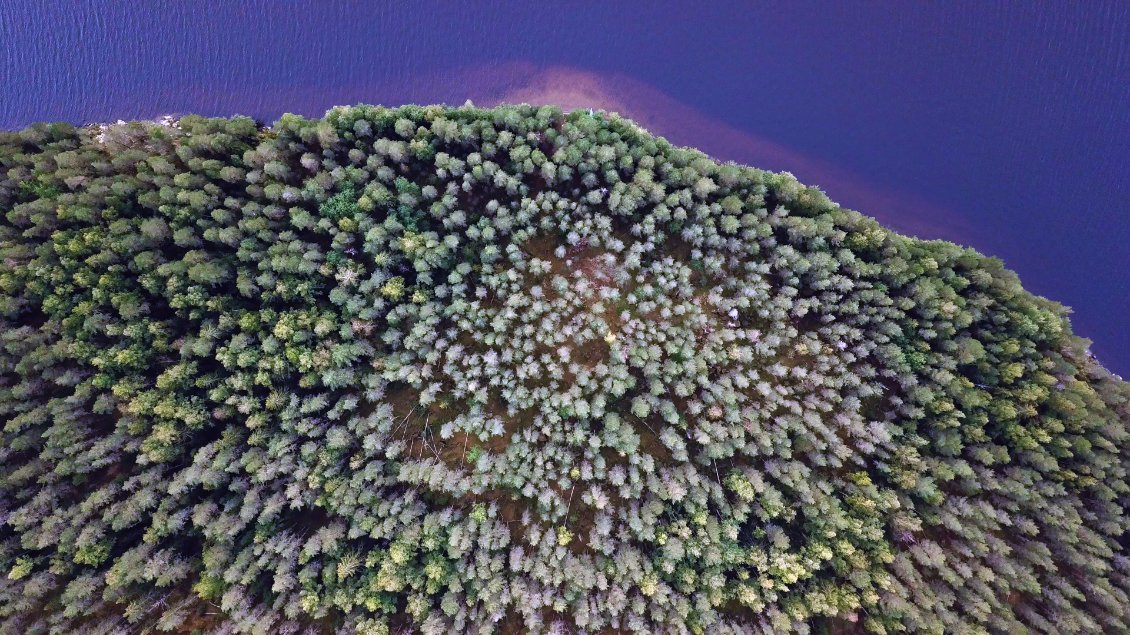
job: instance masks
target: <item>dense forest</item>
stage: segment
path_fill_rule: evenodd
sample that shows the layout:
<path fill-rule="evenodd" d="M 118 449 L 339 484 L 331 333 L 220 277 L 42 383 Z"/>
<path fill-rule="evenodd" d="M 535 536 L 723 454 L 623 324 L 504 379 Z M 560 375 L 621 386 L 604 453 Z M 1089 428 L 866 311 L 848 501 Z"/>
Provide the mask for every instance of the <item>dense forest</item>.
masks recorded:
<path fill-rule="evenodd" d="M 1130 633 L 1129 385 L 1106 371 L 1071 332 L 1063 306 L 1028 293 L 1000 261 L 952 244 L 901 237 L 785 174 L 719 162 L 654 137 L 616 114 L 529 107 L 354 107 L 335 108 L 320 120 L 288 115 L 269 128 L 247 118 L 196 117 L 84 127 L 44 123 L 0 137 L 0 633 L 789 633 Z"/>

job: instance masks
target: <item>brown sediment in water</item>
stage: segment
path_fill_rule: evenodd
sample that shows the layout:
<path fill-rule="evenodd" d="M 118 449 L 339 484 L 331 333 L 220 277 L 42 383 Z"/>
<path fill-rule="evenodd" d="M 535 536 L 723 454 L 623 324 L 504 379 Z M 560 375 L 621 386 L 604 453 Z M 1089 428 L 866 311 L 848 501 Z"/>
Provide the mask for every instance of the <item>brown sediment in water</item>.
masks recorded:
<path fill-rule="evenodd" d="M 833 199 L 864 210 L 898 231 L 929 239 L 944 239 L 969 244 L 971 232 L 968 222 L 957 213 L 917 196 L 886 186 L 869 183 L 849 171 L 716 119 L 638 79 L 618 74 L 605 74 L 564 66 L 541 67 L 517 63 L 488 72 L 471 71 L 468 78 L 481 81 L 480 91 L 487 90 L 484 105 L 509 103 L 554 104 L 566 110 L 590 108 L 620 113 L 653 134 L 661 136 L 678 145 L 692 146 L 722 161 L 732 161 L 774 171 L 788 171 L 824 190 Z M 491 93 L 488 86 L 502 83 Z M 509 75 L 509 81 L 499 81 Z"/>

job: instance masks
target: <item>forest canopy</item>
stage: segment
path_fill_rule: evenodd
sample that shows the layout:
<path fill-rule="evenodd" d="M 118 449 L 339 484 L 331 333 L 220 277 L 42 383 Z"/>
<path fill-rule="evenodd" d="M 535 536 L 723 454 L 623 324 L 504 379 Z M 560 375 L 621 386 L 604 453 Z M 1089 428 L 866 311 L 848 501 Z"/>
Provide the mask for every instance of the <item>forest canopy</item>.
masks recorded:
<path fill-rule="evenodd" d="M 287 115 L 269 128 L 247 118 L 197 117 L 85 127 L 44 123 L 0 138 L 0 633 L 188 633 L 1127 633 L 1130 620 L 1128 437 L 1130 386 L 1105 370 L 1071 331 L 1063 306 L 1028 293 L 1000 261 L 950 243 L 901 237 L 785 174 L 725 163 L 657 138 L 613 113 L 531 107 L 337 107 L 320 120 Z"/>

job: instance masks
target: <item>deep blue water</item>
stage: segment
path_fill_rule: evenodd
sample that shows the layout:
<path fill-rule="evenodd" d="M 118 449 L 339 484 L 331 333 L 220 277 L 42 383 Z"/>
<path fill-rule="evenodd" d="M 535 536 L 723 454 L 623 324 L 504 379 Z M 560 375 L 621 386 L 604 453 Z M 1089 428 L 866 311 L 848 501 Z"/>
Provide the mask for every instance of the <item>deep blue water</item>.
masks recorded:
<path fill-rule="evenodd" d="M 793 171 L 802 181 L 822 186 L 832 198 L 912 234 L 952 239 L 1003 259 L 1032 291 L 1074 307 L 1074 331 L 1094 340 L 1094 351 L 1109 368 L 1130 376 L 1130 5 L 1122 0 L 1069 2 L 831 3 L 739 3 L 702 8 L 688 3 L 643 3 L 409 2 L 405 3 L 179 2 L 47 3 L 0 0 L 0 128 L 18 128 L 38 120 L 101 121 L 189 112 L 217 115 L 248 114 L 270 122 L 286 111 L 316 116 L 340 103 L 489 103 L 516 98 L 557 100 L 617 108 L 678 143 L 694 145 L 718 157 Z"/>

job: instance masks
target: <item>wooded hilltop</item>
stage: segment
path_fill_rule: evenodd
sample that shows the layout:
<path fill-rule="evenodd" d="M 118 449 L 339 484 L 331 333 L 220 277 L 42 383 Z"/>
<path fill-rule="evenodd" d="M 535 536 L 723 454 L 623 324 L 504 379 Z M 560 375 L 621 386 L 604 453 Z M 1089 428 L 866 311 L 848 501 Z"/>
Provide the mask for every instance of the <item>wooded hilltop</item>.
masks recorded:
<path fill-rule="evenodd" d="M 523 107 L 339 107 L 317 120 L 287 114 L 269 128 L 247 118 L 183 118 L 82 127 L 45 123 L 0 137 L 0 633 L 362 633 L 1130 633 L 1129 384 L 1105 371 L 1069 327 L 1066 308 L 1026 292 L 1000 261 L 953 244 L 899 236 L 785 174 L 718 162 L 655 137 L 613 113 Z"/>

